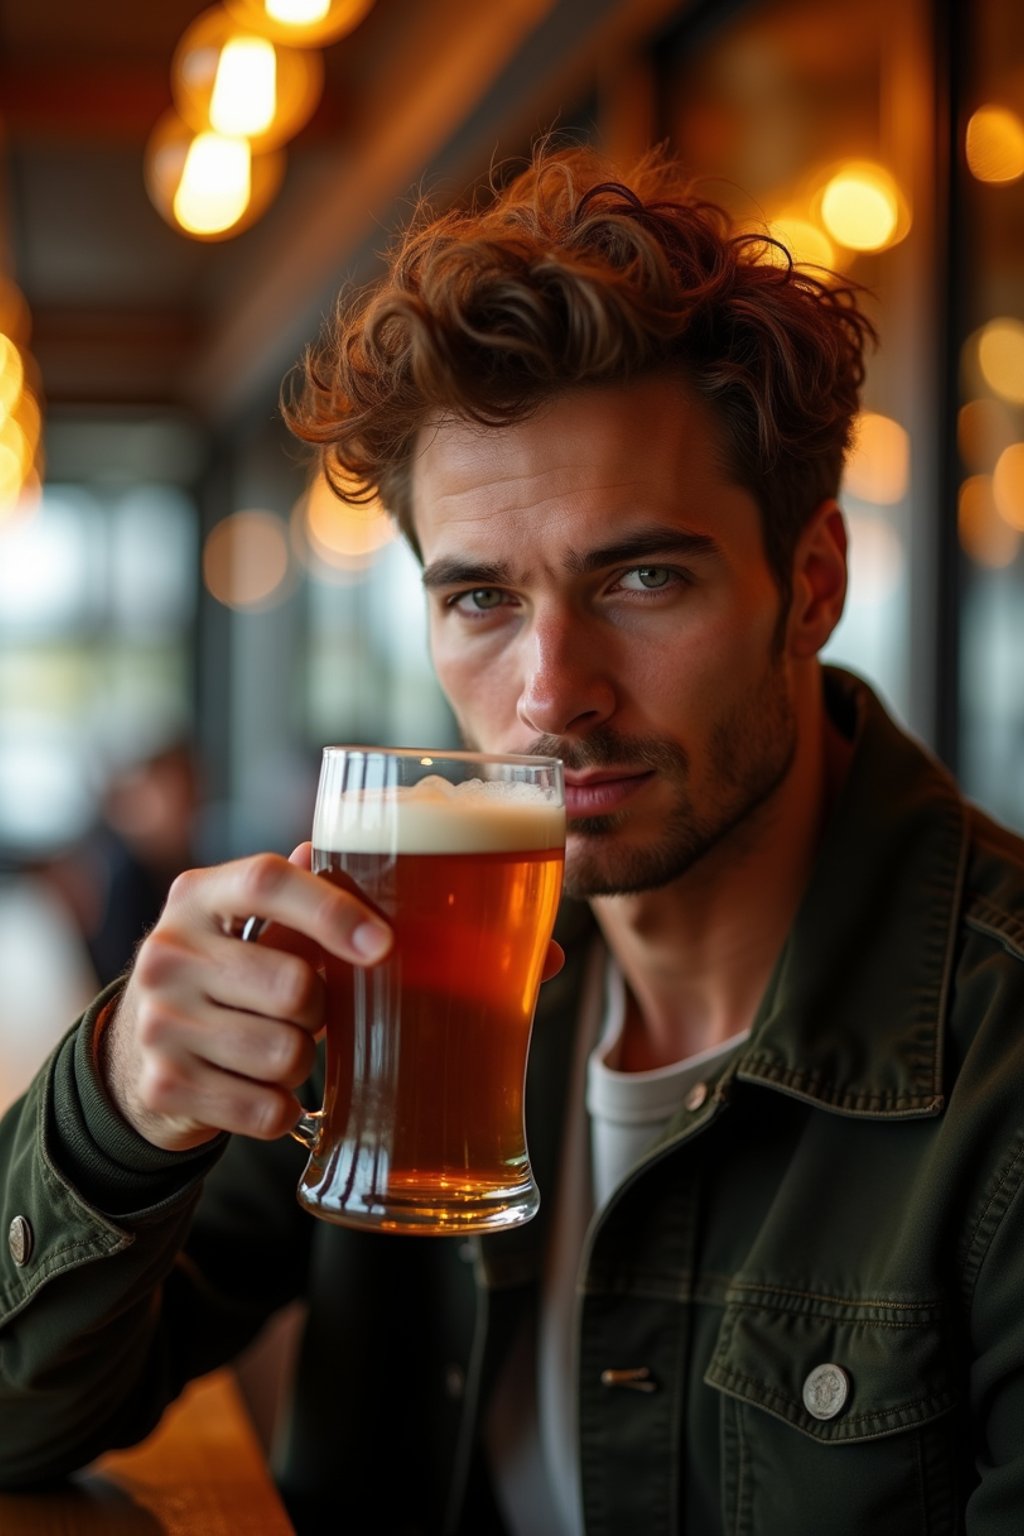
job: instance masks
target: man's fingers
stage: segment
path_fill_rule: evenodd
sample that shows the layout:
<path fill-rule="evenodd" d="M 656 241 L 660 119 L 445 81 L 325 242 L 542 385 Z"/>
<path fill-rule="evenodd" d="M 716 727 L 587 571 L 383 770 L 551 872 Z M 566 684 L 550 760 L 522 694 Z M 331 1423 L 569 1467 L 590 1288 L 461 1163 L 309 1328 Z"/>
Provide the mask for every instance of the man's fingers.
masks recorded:
<path fill-rule="evenodd" d="M 313 1067 L 315 1055 L 314 1028 L 232 1008 L 220 1008 L 208 1003 L 202 1008 L 181 1009 L 168 1004 L 143 1010 L 139 1022 L 139 1038 L 150 1060 L 160 1060 L 171 1078 L 186 1080 L 197 1064 L 208 1065 L 254 1081 L 294 1089 L 307 1079 Z"/>
<path fill-rule="evenodd" d="M 390 950 L 393 940 L 392 929 L 351 893 L 338 888 L 277 854 L 260 854 L 200 872 L 188 872 L 173 884 L 169 905 L 186 907 L 202 915 L 207 925 L 223 931 L 225 923 L 254 915 L 301 934 L 331 953 L 350 962 L 364 965 L 376 963 Z"/>
<path fill-rule="evenodd" d="M 262 1139 L 276 1139 L 293 1128 L 303 1108 L 289 1088 L 255 1080 L 207 1065 L 193 1057 L 148 1057 L 142 1069 L 137 1087 L 138 1102 L 159 1128 L 157 1145 L 184 1147 L 207 1138 L 210 1130 L 241 1134 Z"/>

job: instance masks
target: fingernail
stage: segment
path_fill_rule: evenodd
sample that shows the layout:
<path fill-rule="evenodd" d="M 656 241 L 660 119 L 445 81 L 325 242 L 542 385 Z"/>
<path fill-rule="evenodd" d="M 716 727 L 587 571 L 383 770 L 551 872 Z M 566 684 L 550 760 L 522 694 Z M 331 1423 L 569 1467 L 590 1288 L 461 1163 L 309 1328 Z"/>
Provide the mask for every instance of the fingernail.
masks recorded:
<path fill-rule="evenodd" d="M 378 961 L 390 950 L 392 937 L 390 929 L 377 923 L 368 921 L 359 925 L 353 932 L 352 941 L 354 948 L 368 961 Z"/>

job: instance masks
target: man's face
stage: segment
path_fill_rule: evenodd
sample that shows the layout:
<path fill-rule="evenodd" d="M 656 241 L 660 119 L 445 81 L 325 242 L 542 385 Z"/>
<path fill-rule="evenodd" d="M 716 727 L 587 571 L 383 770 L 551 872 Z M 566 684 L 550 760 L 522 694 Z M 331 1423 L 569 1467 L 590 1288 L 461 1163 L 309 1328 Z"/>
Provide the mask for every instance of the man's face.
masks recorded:
<path fill-rule="evenodd" d="M 566 765 L 568 831 L 565 887 L 580 898 L 664 886 L 709 852 L 734 847 L 785 776 L 794 754 L 796 727 L 787 657 L 775 644 L 780 598 L 764 554 L 759 510 L 751 495 L 728 480 L 709 408 L 679 381 L 651 377 L 626 386 L 567 392 L 532 420 L 504 429 L 452 421 L 422 431 L 413 468 L 412 513 L 423 556 L 433 662 L 468 746 L 489 752 L 556 754 Z"/>

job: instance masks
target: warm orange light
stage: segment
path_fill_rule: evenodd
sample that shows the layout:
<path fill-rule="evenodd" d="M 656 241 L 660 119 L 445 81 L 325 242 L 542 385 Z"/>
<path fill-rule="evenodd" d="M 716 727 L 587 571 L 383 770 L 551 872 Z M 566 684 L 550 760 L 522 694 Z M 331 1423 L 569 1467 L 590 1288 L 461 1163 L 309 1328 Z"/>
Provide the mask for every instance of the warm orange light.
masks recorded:
<path fill-rule="evenodd" d="M 19 288 L 7 278 L 0 276 L 0 332 L 20 347 L 24 347 L 29 340 L 31 321 L 27 303 Z"/>
<path fill-rule="evenodd" d="M 966 554 L 976 563 L 990 568 L 1001 568 L 1013 563 L 1020 545 L 1020 535 L 999 516 L 995 504 L 991 476 L 980 474 L 968 478 L 961 485 L 958 502 L 958 530 L 961 546 Z"/>
<path fill-rule="evenodd" d="M 289 567 L 289 554 L 284 525 L 278 517 L 268 511 L 248 510 L 229 515 L 212 529 L 205 542 L 202 560 L 203 576 L 207 589 L 216 600 L 233 609 L 261 611 L 283 600 Z"/>
<path fill-rule="evenodd" d="M 0 333 L 0 411 L 5 415 L 11 411 L 22 393 L 24 382 L 24 362 L 19 348 L 7 335 Z"/>
<path fill-rule="evenodd" d="M 254 137 L 265 134 L 273 123 L 277 107 L 277 55 L 272 43 L 263 37 L 240 36 L 229 39 L 220 52 L 209 102 L 209 121 L 214 131 L 224 135 Z"/>
<path fill-rule="evenodd" d="M 978 335 L 978 361 L 984 380 L 997 395 L 1014 404 L 1024 404 L 1024 323 L 1012 318 L 1000 317 L 987 323 Z"/>
<path fill-rule="evenodd" d="M 1015 442 L 1004 449 L 997 460 L 992 477 L 992 490 L 997 511 L 1009 526 L 1019 531 L 1024 531 L 1024 442 Z"/>
<path fill-rule="evenodd" d="M 990 471 L 1000 451 L 1014 439 L 1012 416 L 1004 403 L 993 398 L 979 398 L 966 402 L 958 412 L 957 439 L 961 459 L 968 470 L 974 472 Z"/>
<path fill-rule="evenodd" d="M 251 194 L 251 149 L 246 139 L 228 138 L 211 131 L 197 134 L 187 150 L 180 181 L 173 200 L 174 215 L 178 223 L 187 233 L 201 236 L 220 234 L 233 228 L 247 211 Z"/>
<path fill-rule="evenodd" d="M 768 222 L 768 233 L 771 239 L 779 242 L 788 250 L 795 265 L 833 269 L 835 265 L 835 250 L 828 237 L 820 227 L 799 215 L 784 213 Z M 783 267 L 787 265 L 784 255 L 777 246 L 769 244 L 765 249 L 765 261 Z"/>
<path fill-rule="evenodd" d="M 18 466 L 18 483 L 23 483 L 32 467 L 33 461 L 33 445 L 29 442 L 23 429 L 13 415 L 6 415 L 0 424 L 0 445 L 4 446 L 13 457 Z"/>
<path fill-rule="evenodd" d="M 882 505 L 895 505 L 904 499 L 908 488 L 910 468 L 910 442 L 906 429 L 893 419 L 876 413 L 863 412 L 857 417 L 853 448 L 845 469 L 843 481 L 844 490 L 862 500 Z"/>
<path fill-rule="evenodd" d="M 297 506 L 302 528 L 311 551 L 329 566 L 348 571 L 365 569 L 377 551 L 395 537 L 395 526 L 377 498 L 365 503 L 342 501 L 332 490 L 325 477 L 319 474 Z"/>
<path fill-rule="evenodd" d="M 0 429 L 7 415 L 16 422 L 23 434 L 31 455 L 35 454 L 38 446 L 41 432 L 41 410 L 35 395 L 28 388 L 23 388 L 18 398 L 7 412 L 0 410 Z"/>
<path fill-rule="evenodd" d="M 225 0 L 226 8 L 240 25 L 250 27 L 275 41 L 297 47 L 315 47 L 330 44 L 355 28 L 372 8 L 373 0 Z"/>
<path fill-rule="evenodd" d="M 851 161 L 833 175 L 822 192 L 820 205 L 822 221 L 829 235 L 842 246 L 859 251 L 879 251 L 895 244 L 905 236 L 910 226 L 909 211 L 895 179 L 884 167 L 869 161 Z"/>
<path fill-rule="evenodd" d="M 249 139 L 256 153 L 282 146 L 304 126 L 318 104 L 323 86 L 323 63 L 319 52 L 279 46 L 260 33 L 244 32 L 221 6 L 203 12 L 187 29 L 176 48 L 171 67 L 172 90 L 179 115 L 197 134 L 212 130 Z"/>
<path fill-rule="evenodd" d="M 181 232 L 202 240 L 218 240 L 233 237 L 251 226 L 266 210 L 281 184 L 284 168 L 283 151 L 254 155 L 246 139 L 230 139 L 210 133 L 196 135 L 172 109 L 159 120 L 147 145 L 144 164 L 147 189 L 156 208 L 170 225 Z"/>
<path fill-rule="evenodd" d="M 989 183 L 1010 183 L 1024 175 L 1024 124 L 1013 110 L 993 104 L 985 104 L 974 112 L 967 125 L 965 147 L 968 167 L 978 180 Z"/>

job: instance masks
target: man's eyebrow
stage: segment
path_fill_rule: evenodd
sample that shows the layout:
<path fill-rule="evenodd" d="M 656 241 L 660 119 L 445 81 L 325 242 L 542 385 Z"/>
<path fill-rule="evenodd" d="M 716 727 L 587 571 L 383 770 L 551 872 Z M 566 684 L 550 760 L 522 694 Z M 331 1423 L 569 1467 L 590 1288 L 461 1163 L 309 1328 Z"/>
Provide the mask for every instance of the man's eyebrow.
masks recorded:
<path fill-rule="evenodd" d="M 656 526 L 646 529 L 637 530 L 620 540 L 585 552 L 570 552 L 565 561 L 566 569 L 575 574 L 587 574 L 611 565 L 631 563 L 654 555 L 715 556 L 721 552 L 716 540 L 709 535 L 689 532 L 675 527 Z"/>
<path fill-rule="evenodd" d="M 421 581 L 426 590 L 459 585 L 480 586 L 498 586 L 511 584 L 512 572 L 505 562 L 493 563 L 470 562 L 454 557 L 435 560 L 423 570 Z"/>
<path fill-rule="evenodd" d="M 565 569 L 571 574 L 580 575 L 592 573 L 612 565 L 636 562 L 655 555 L 714 556 L 721 552 L 718 544 L 710 535 L 693 533 L 673 527 L 655 527 L 634 531 L 621 540 L 585 552 L 569 551 L 564 558 Z M 506 562 L 472 562 L 455 557 L 439 558 L 425 568 L 422 575 L 423 587 L 428 590 L 454 586 L 499 586 L 515 584 L 514 572 Z"/>

